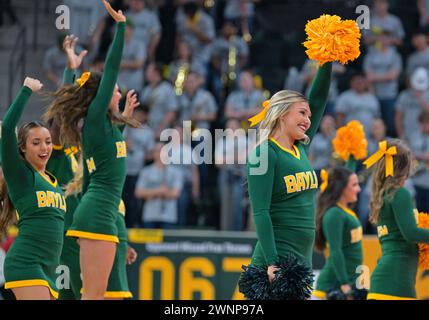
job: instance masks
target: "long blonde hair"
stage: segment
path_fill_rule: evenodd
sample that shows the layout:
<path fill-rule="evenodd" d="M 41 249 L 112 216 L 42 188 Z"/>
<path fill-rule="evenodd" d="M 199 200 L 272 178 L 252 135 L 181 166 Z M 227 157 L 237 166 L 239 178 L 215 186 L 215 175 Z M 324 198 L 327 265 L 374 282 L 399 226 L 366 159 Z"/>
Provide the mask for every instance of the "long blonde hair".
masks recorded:
<path fill-rule="evenodd" d="M 308 102 L 305 96 L 298 92 L 290 90 L 281 90 L 271 97 L 266 115 L 259 125 L 258 141 L 258 145 L 266 141 L 269 137 L 273 135 L 278 128 L 280 123 L 279 119 L 290 111 L 290 107 L 295 103 L 302 102 Z M 309 143 L 310 140 L 307 136 L 301 141 L 305 144 Z"/>
<path fill-rule="evenodd" d="M 376 225 L 378 222 L 380 209 L 383 207 L 384 201 L 384 196 L 386 195 L 390 198 L 392 198 L 397 190 L 401 187 L 401 183 L 409 177 L 410 173 L 412 156 L 411 158 L 411 152 L 408 146 L 402 141 L 398 139 L 387 139 L 387 147 L 396 146 L 397 154 L 393 156 L 394 175 L 392 176 L 386 177 L 385 160 L 384 156 L 374 167 L 372 186 L 372 193 L 370 201 L 370 211 L 371 211 L 369 219 L 372 224 Z"/>

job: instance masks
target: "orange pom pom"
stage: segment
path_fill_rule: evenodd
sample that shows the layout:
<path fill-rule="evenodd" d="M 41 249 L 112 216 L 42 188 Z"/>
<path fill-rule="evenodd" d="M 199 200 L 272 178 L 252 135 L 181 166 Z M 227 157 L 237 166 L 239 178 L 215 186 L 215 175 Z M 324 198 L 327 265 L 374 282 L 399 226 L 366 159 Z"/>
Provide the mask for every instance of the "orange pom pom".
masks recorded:
<path fill-rule="evenodd" d="M 350 156 L 353 156 L 355 160 L 359 160 L 363 159 L 367 157 L 367 141 L 365 135 L 364 129 L 362 125 L 359 121 L 353 120 L 346 125 L 338 129 L 336 136 L 333 140 L 332 143 L 334 151 L 345 161 L 348 161 Z"/>
<path fill-rule="evenodd" d="M 307 48 L 306 52 L 309 58 L 317 61 L 322 65 L 327 62 L 339 61 L 340 63 L 345 64 L 356 59 L 360 56 L 360 44 L 361 32 L 356 22 L 352 20 L 342 20 L 338 15 L 322 15 L 321 17 L 312 20 L 307 23 L 305 29 L 307 36 L 307 40 L 302 44 Z"/>
<path fill-rule="evenodd" d="M 419 248 L 419 269 L 424 270 L 429 270 L 429 244 L 425 243 L 420 243 L 418 244 Z M 429 214 L 425 213 L 419 213 L 418 216 L 418 227 L 421 228 L 425 229 L 429 229 Z"/>

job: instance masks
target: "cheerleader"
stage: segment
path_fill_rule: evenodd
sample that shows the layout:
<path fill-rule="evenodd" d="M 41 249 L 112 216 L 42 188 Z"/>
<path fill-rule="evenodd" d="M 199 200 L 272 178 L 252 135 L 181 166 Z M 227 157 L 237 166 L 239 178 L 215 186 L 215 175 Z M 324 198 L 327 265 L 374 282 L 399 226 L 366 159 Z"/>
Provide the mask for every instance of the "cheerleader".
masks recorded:
<path fill-rule="evenodd" d="M 415 288 L 419 257 L 418 243 L 429 243 L 429 230 L 417 227 L 418 213 L 415 208 L 411 194 L 404 186 L 405 182 L 409 176 L 412 159 L 412 153 L 403 141 L 395 139 L 379 142 L 379 150 L 364 162 L 368 168 L 375 165 L 373 176 L 372 191 L 370 203 L 370 222 L 377 226 L 378 236 L 382 251 L 382 256 L 378 261 L 375 269 L 371 276 L 371 285 L 367 299 L 384 300 L 409 300 L 417 298 Z"/>
<path fill-rule="evenodd" d="M 327 172 L 322 170 L 322 179 L 324 180 L 318 200 L 316 212 L 316 236 L 315 245 L 316 249 L 322 251 L 328 248 L 329 252 L 329 256 L 317 279 L 316 289 L 313 293 L 313 296 L 321 299 L 341 299 L 339 292 L 343 294 L 342 298 L 353 299 L 352 294 L 352 290 L 357 293 L 356 286 L 356 280 L 359 274 L 356 273 L 356 268 L 362 264 L 362 226 L 356 214 L 348 205 L 357 202 L 358 196 L 360 189 L 358 178 L 354 172 L 346 168 L 338 167 Z M 337 293 L 335 298 L 332 293 Z"/>
<path fill-rule="evenodd" d="M 126 173 L 125 169 L 126 147 L 125 142 L 119 129 L 113 122 L 130 122 L 119 114 L 119 101 L 121 97 L 116 82 L 118 75 L 124 43 L 124 35 L 126 18 L 121 11 L 115 12 L 107 1 L 103 1 L 108 12 L 117 23 L 115 36 L 107 57 L 103 75 L 87 72 L 78 79 L 78 84 L 73 86 L 65 86 L 55 93 L 56 98 L 45 116 L 49 119 L 57 119 L 59 123 L 62 142 L 82 146 L 84 171 L 83 176 L 83 195 L 79 204 L 75 211 L 72 224 L 67 232 L 67 236 L 79 238 L 80 252 L 80 265 L 82 274 L 83 288 L 82 299 L 103 299 L 116 253 L 116 247 L 119 242 L 116 220 Z M 79 129 L 80 120 L 84 120 L 82 130 Z"/>
<path fill-rule="evenodd" d="M 30 122 L 19 129 L 17 138 L 15 130 L 17 124 L 32 93 L 37 92 L 42 88 L 42 84 L 37 80 L 26 77 L 24 84 L 7 113 L 2 124 L 2 161 L 5 183 L 1 189 L 1 198 L 0 231 L 4 231 L 17 212 L 19 234 L 7 254 L 4 264 L 5 288 L 12 290 L 18 300 L 38 299 L 45 300 L 56 299 L 58 295 L 56 284 L 56 273 L 63 243 L 64 215 L 66 211 L 66 203 L 65 198 L 56 178 L 45 169 L 52 153 L 52 141 L 50 132 L 43 124 L 36 122 Z"/>
<path fill-rule="evenodd" d="M 276 93 L 265 105 L 265 114 L 260 125 L 261 133 L 257 147 L 249 157 L 247 165 L 247 175 L 249 194 L 252 206 L 258 241 L 255 247 L 251 262 L 251 266 L 267 268 L 268 281 L 272 282 L 282 260 L 287 260 L 289 265 L 293 263 L 299 264 L 305 277 L 301 279 L 295 279 L 310 290 L 299 289 L 291 294 L 290 299 L 308 299 L 312 282 L 311 276 L 312 256 L 315 233 L 315 206 L 314 199 L 318 186 L 317 176 L 307 157 L 307 148 L 318 127 L 323 114 L 329 90 L 332 64 L 327 63 L 319 69 L 308 100 L 301 94 L 297 92 L 285 90 Z M 252 174 L 252 170 L 257 170 L 264 161 L 267 166 L 265 174 Z M 241 291 L 247 296 L 245 281 L 245 273 L 240 281 Z M 304 292 L 301 296 L 297 291 Z"/>
<path fill-rule="evenodd" d="M 247 166 L 247 176 L 250 201 L 252 206 L 258 241 L 255 247 L 250 266 L 244 267 L 245 271 L 239 279 L 240 290 L 248 299 L 308 299 L 311 294 L 313 280 L 312 267 L 313 246 L 315 238 L 315 197 L 318 186 L 317 176 L 307 157 L 308 148 L 318 128 L 326 107 L 332 72 L 332 62 L 337 60 L 344 63 L 359 57 L 359 45 L 360 31 L 355 21 L 343 21 L 337 16 L 323 15 L 319 18 L 311 21 L 305 26 L 308 38 L 304 45 L 308 48 L 307 55 L 320 63 L 316 76 L 309 93 L 309 99 L 295 91 L 284 90 L 277 93 L 264 103 L 263 111 L 250 119 L 252 126 L 260 122 L 258 146 L 249 155 Z"/>

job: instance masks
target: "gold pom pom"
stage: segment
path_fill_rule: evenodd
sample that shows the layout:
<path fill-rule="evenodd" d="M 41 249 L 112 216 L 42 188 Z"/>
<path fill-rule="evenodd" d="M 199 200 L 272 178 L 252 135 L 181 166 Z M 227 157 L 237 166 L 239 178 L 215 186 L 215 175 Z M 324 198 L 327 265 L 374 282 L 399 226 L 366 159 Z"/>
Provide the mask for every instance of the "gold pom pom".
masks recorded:
<path fill-rule="evenodd" d="M 322 15 L 321 17 L 312 20 L 307 23 L 305 29 L 307 36 L 307 40 L 302 44 L 307 48 L 306 52 L 309 58 L 317 61 L 322 65 L 327 62 L 339 61 L 340 63 L 345 64 L 358 58 L 360 54 L 360 44 L 361 32 L 356 22 L 352 20 L 342 20 L 338 15 Z"/>
<path fill-rule="evenodd" d="M 351 154 L 355 160 L 359 160 L 363 159 L 367 157 L 367 142 L 363 126 L 359 121 L 353 120 L 346 125 L 338 129 L 336 136 L 333 140 L 332 143 L 334 151 L 345 161 L 348 161 Z"/>
<path fill-rule="evenodd" d="M 429 244 L 425 243 L 420 243 L 418 244 L 419 248 L 419 269 L 424 270 L 429 270 Z M 418 216 L 418 227 L 421 228 L 425 229 L 429 229 L 429 214 L 425 213 L 419 213 Z"/>

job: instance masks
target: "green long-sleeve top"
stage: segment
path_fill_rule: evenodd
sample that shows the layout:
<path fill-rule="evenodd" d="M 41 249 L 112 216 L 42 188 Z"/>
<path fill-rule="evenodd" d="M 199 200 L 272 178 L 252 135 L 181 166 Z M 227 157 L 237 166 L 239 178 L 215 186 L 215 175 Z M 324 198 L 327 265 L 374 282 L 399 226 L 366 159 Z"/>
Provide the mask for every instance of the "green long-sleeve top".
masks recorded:
<path fill-rule="evenodd" d="M 252 207 L 258 240 L 253 256 L 252 263 L 259 265 L 271 265 L 276 263 L 281 256 L 285 256 L 288 252 L 292 252 L 305 260 L 311 267 L 312 257 L 312 250 L 315 234 L 315 197 L 318 186 L 317 177 L 307 157 L 307 146 L 300 142 L 296 142 L 293 151 L 285 148 L 272 138 L 256 147 L 249 157 L 247 164 L 247 174 L 249 194 Z M 309 96 L 309 103 L 312 114 L 312 123 L 307 133 L 311 140 L 314 136 L 322 118 L 328 95 L 332 66 L 330 62 L 319 68 Z M 258 168 L 263 169 L 257 175 Z"/>
<path fill-rule="evenodd" d="M 18 226 L 20 231 L 20 235 L 30 235 L 57 242 L 62 244 L 64 220 L 64 214 L 66 210 L 66 204 L 64 196 L 60 187 L 55 177 L 48 172 L 42 173 L 35 169 L 21 157 L 19 150 L 15 129 L 26 105 L 32 93 L 31 89 L 25 86 L 20 91 L 5 116 L 2 127 L 2 137 L 1 141 L 2 149 L 2 160 L 4 176 L 7 186 L 9 195 L 19 215 L 19 219 Z"/>
<path fill-rule="evenodd" d="M 429 230 L 417 227 L 417 211 L 414 206 L 411 194 L 407 189 L 401 187 L 394 193 L 393 198 L 386 194 L 384 197 L 384 203 L 379 213 L 379 217 L 377 225 L 378 236 L 382 251 L 382 256 L 378 261 L 375 269 L 371 276 L 371 283 L 369 299 L 402 298 L 416 298 L 415 285 L 419 256 L 419 251 L 417 243 L 429 243 Z"/>
<path fill-rule="evenodd" d="M 112 45 L 107 56 L 103 75 L 95 97 L 90 106 L 82 129 L 82 139 L 84 166 L 84 192 L 92 190 L 98 193 L 100 197 L 104 197 L 105 201 L 111 201 L 113 205 L 116 209 L 119 204 L 126 173 L 125 163 L 126 153 L 126 149 L 125 142 L 119 129 L 113 124 L 108 115 L 109 106 L 114 90 L 119 72 L 124 42 L 125 23 L 121 22 L 117 24 L 116 31 Z"/>
<path fill-rule="evenodd" d="M 356 268 L 362 264 L 362 246 L 361 241 L 363 236 L 361 223 L 355 213 L 351 210 L 339 204 L 339 205 L 329 208 L 326 212 L 322 220 L 322 229 L 329 251 L 329 256 L 324 266 L 319 275 L 317 282 L 316 290 L 327 291 L 341 286 L 345 284 L 353 284 L 359 274 L 356 273 Z"/>

